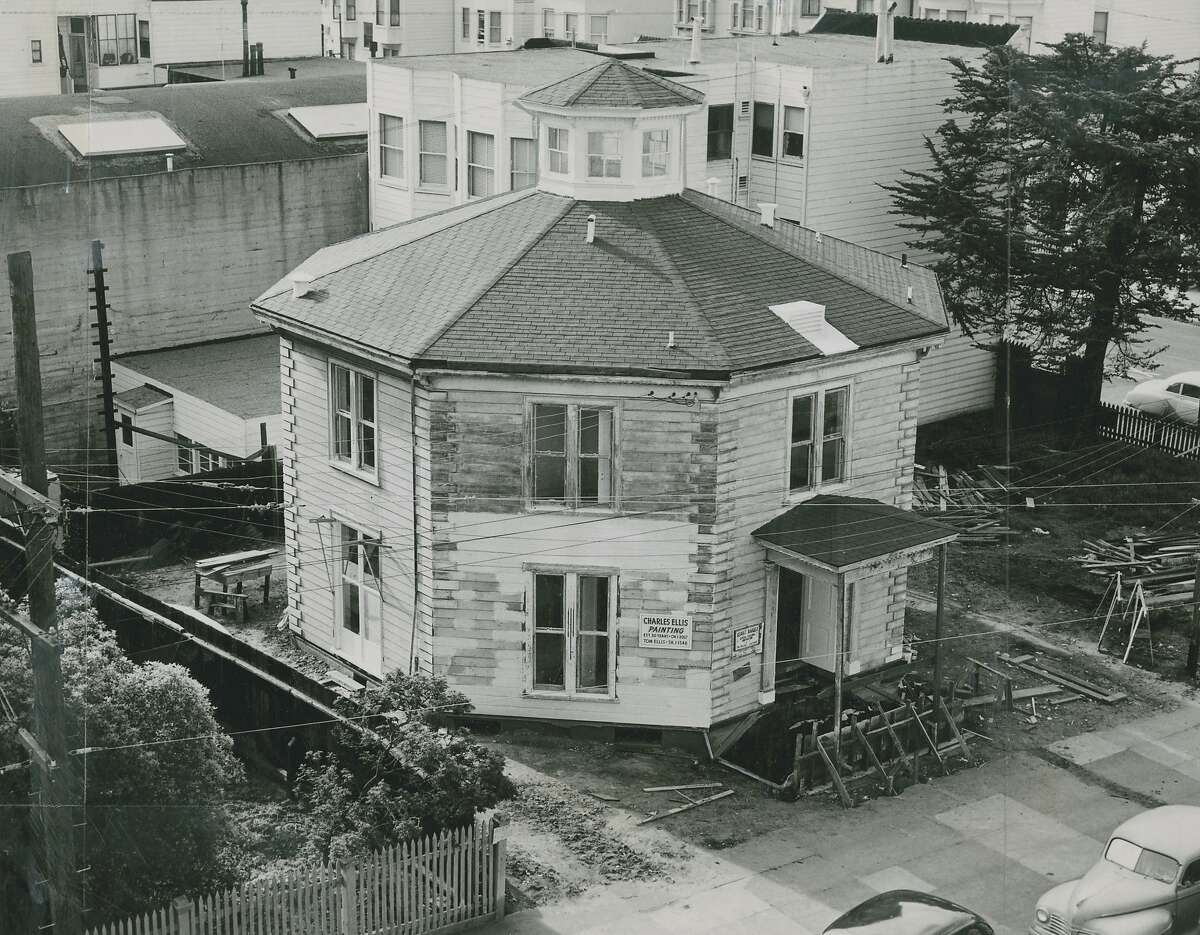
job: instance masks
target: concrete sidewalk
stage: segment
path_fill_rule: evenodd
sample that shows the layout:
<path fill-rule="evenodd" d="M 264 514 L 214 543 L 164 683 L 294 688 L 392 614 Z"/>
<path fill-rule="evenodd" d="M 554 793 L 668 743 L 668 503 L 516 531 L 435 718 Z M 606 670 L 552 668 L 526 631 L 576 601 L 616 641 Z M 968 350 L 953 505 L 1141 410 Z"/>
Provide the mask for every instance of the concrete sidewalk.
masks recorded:
<path fill-rule="evenodd" d="M 513 915 L 480 931 L 540 935 L 646 935 L 719 932 L 723 935 L 817 935 L 838 915 L 874 893 L 899 888 L 929 891 L 961 903 L 988 917 L 1000 935 L 1024 933 L 1037 897 L 1051 886 L 1084 872 L 1098 857 L 1111 828 L 1145 807 L 1170 800 L 1200 803 L 1200 708 L 1190 706 L 1116 728 L 1082 735 L 1051 745 L 1044 754 L 1018 753 L 906 790 L 900 797 L 871 801 L 851 811 L 816 814 L 799 802 L 787 826 L 723 851 L 702 851 L 671 883 L 609 886 L 583 897 Z"/>

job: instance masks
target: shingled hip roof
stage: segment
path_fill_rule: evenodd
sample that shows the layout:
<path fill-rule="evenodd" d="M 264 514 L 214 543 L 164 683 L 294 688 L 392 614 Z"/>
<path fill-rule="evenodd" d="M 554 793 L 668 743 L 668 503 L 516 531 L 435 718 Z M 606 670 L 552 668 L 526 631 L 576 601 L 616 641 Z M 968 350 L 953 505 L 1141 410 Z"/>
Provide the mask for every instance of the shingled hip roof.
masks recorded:
<path fill-rule="evenodd" d="M 655 109 L 692 106 L 704 102 L 703 92 L 652 74 L 619 60 L 609 60 L 575 75 L 522 95 L 519 102 L 555 107 L 589 107 Z"/>
<path fill-rule="evenodd" d="M 839 266 L 790 242 L 782 231 L 757 228 L 690 193 L 628 202 L 583 202 L 532 189 L 466 205 L 326 248 L 302 265 L 313 281 L 309 294 L 297 298 L 285 279 L 253 303 L 262 316 L 285 329 L 352 343 L 412 365 L 528 372 L 583 372 L 713 377 L 827 355 L 770 310 L 770 306 L 803 299 L 824 306 L 826 321 L 862 349 L 939 336 L 946 330 L 944 309 L 932 273 L 914 266 L 900 270 L 900 261 L 856 248 L 918 284 L 919 305 L 900 304 L 894 296 L 904 290 L 866 267 L 842 275 Z M 595 216 L 595 240 L 587 242 L 588 218 Z"/>

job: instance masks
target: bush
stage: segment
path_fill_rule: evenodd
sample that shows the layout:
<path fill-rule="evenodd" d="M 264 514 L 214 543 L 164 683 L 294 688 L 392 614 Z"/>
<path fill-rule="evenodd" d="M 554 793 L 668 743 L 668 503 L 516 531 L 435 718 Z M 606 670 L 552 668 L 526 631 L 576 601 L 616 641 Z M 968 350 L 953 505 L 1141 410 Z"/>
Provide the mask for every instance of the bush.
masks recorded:
<path fill-rule="evenodd" d="M 309 817 L 308 847 L 321 859 L 334 860 L 365 853 L 425 834 L 431 834 L 470 823 L 476 814 L 514 795 L 515 789 L 504 773 L 504 758 L 474 741 L 466 731 L 450 727 L 448 713 L 470 710 L 465 696 L 449 689 L 445 680 L 428 676 L 391 673 L 381 685 L 364 689 L 360 698 L 343 703 L 341 713 L 349 720 L 335 732 L 341 748 L 338 752 L 310 752 L 298 774 L 296 792 Z"/>

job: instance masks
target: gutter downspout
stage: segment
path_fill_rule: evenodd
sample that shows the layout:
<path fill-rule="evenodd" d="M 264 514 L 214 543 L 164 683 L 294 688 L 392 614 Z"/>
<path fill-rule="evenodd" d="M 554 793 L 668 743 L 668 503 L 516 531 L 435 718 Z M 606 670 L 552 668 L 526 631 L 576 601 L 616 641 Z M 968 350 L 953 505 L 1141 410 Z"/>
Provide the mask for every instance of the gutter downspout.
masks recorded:
<path fill-rule="evenodd" d="M 409 671 L 411 675 L 415 670 L 416 637 L 418 624 L 419 560 L 418 554 L 417 469 L 417 438 L 415 430 L 417 379 L 417 375 L 413 373 L 410 384 L 410 472 L 412 523 L 412 570 L 413 576 Z"/>

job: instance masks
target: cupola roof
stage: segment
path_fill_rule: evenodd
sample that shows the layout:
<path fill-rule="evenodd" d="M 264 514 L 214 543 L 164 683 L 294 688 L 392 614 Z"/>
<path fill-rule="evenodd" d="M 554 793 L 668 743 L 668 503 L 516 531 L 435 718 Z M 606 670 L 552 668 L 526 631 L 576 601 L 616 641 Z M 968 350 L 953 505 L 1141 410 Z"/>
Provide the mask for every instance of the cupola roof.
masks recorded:
<path fill-rule="evenodd" d="M 575 75 L 527 93 L 519 99 L 523 103 L 554 107 L 578 107 L 629 108 L 649 110 L 692 106 L 704 102 L 703 92 L 653 74 L 619 60 L 609 60 Z"/>

